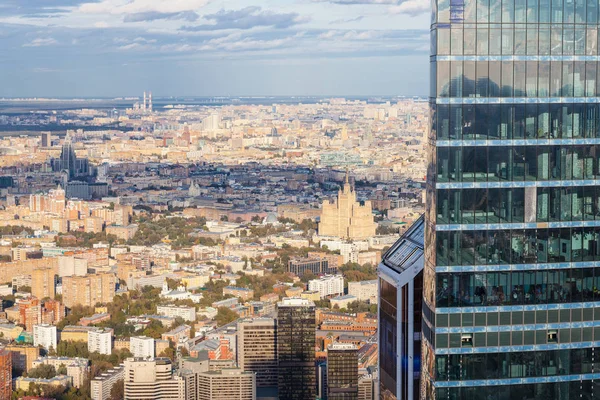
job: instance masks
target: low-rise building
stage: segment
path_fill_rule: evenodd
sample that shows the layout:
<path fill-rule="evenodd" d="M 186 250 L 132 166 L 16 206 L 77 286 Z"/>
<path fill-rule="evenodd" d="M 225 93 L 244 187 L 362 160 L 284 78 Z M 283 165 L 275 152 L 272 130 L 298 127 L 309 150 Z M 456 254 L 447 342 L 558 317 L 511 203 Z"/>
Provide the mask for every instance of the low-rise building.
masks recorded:
<path fill-rule="evenodd" d="M 348 282 L 348 294 L 356 297 L 359 301 L 368 302 L 372 304 L 377 304 L 377 293 L 378 287 L 377 280 L 368 280 L 370 281 Z"/>
<path fill-rule="evenodd" d="M 13 382 L 14 390 L 21 390 L 25 391 L 29 390 L 30 384 L 40 385 L 41 386 L 50 386 L 55 387 L 62 386 L 67 388 L 71 386 L 72 382 L 72 378 L 66 375 L 58 375 L 54 377 L 49 379 L 38 378 L 20 377 L 16 378 Z"/>
<path fill-rule="evenodd" d="M 342 275 L 328 275 L 315 279 L 308 281 L 308 289 L 311 291 L 319 291 L 321 298 L 326 298 L 330 296 L 336 296 L 344 294 L 344 279 Z"/>
<path fill-rule="evenodd" d="M 82 358 L 56 357 L 42 357 L 33 361 L 32 365 L 34 369 L 42 365 L 52 365 L 57 371 L 61 367 L 65 367 L 67 372 L 66 375 L 72 378 L 72 385 L 78 388 L 83 385 L 89 371 L 89 360 Z"/>
<path fill-rule="evenodd" d="M 246 301 L 253 298 L 254 296 L 254 290 L 247 288 L 238 287 L 232 286 L 228 286 L 224 288 L 223 289 L 223 295 L 232 295 Z"/>
<path fill-rule="evenodd" d="M 187 321 L 191 321 L 191 322 L 195 321 L 196 317 L 196 312 L 195 307 L 169 305 L 168 305 L 166 306 L 157 306 L 157 314 L 166 316 L 174 318 L 180 317 Z"/>
<path fill-rule="evenodd" d="M 357 297 L 350 295 L 341 295 L 343 296 L 338 296 L 330 299 L 331 306 L 333 309 L 336 305 L 339 309 L 344 309 L 348 307 L 349 304 L 355 301 L 357 301 Z"/>
<path fill-rule="evenodd" d="M 176 346 L 191 336 L 191 327 L 187 325 L 182 325 L 177 327 L 170 331 L 162 334 L 162 340 L 169 340 L 173 342 Z"/>

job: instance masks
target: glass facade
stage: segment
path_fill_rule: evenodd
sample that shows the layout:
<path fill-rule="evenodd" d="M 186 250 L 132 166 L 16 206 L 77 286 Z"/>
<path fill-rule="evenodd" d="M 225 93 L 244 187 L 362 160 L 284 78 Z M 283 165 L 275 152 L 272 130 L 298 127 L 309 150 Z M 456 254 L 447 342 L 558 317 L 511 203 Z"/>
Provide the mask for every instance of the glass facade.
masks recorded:
<path fill-rule="evenodd" d="M 596 0 L 434 0 L 432 17 L 430 119 L 423 299 L 423 367 L 421 399 L 600 399 L 597 349 L 600 345 L 600 96 L 600 2 Z"/>
<path fill-rule="evenodd" d="M 278 359 L 278 385 L 279 397 L 292 400 L 314 400 L 316 395 L 315 355 L 316 331 L 315 306 L 313 302 L 302 299 L 285 299 L 278 306 L 277 329 Z"/>

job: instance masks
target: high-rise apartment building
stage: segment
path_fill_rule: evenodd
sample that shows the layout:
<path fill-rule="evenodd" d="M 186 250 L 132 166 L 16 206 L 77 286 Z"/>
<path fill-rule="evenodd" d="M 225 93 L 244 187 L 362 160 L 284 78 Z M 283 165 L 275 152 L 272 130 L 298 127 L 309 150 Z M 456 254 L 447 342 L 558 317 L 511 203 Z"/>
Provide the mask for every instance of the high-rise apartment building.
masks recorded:
<path fill-rule="evenodd" d="M 101 273 L 93 275 L 63 277 L 63 302 L 65 306 L 70 308 L 77 304 L 90 307 L 94 307 L 98 303 L 111 303 L 115 295 L 116 281 L 115 275 L 111 273 Z"/>
<path fill-rule="evenodd" d="M 238 346 L 237 353 L 238 365 L 244 371 L 254 372 L 256 375 L 256 386 L 261 387 L 277 387 L 278 383 L 278 366 L 277 343 L 277 323 L 275 319 L 271 318 L 251 318 L 239 320 L 237 324 Z"/>
<path fill-rule="evenodd" d="M 124 389 L 125 391 L 124 400 L 174 400 L 185 399 L 185 383 L 182 377 L 173 375 L 173 370 L 171 360 L 167 358 L 159 358 L 146 360 L 137 358 L 127 358 L 124 363 Z"/>
<path fill-rule="evenodd" d="M 31 292 L 33 296 L 39 299 L 49 298 L 50 299 L 54 299 L 56 293 L 55 290 L 55 273 L 53 268 L 41 268 L 32 270 L 32 279 Z"/>
<path fill-rule="evenodd" d="M 231 399 L 242 400 L 256 400 L 256 377 L 255 373 L 236 368 L 218 370 L 214 371 L 199 372 L 197 375 L 197 388 L 198 400 L 227 400 Z"/>
<path fill-rule="evenodd" d="M 600 396 L 595 377 L 597 341 L 600 337 L 600 304 L 598 299 L 600 247 L 599 174 L 600 114 L 598 74 L 598 1 L 575 0 L 435 1 L 432 24 L 430 156 L 427 181 L 423 324 L 423 356 L 422 399 L 539 399 L 594 398 Z"/>
<path fill-rule="evenodd" d="M 57 330 L 56 326 L 52 325 L 45 324 L 33 325 L 33 342 L 34 346 L 41 346 L 47 350 L 51 348 L 56 350 L 57 346 Z"/>
<path fill-rule="evenodd" d="M 97 352 L 103 354 L 110 355 L 112 351 L 112 342 L 113 330 L 109 328 L 98 328 L 100 329 L 88 331 L 88 348 L 89 352 Z"/>
<path fill-rule="evenodd" d="M 5 349 L 0 349 L 0 400 L 10 400 L 12 392 L 12 357 L 11 352 Z"/>
<path fill-rule="evenodd" d="M 278 356 L 279 363 L 278 370 L 278 383 L 279 397 L 291 400 L 314 400 L 316 392 L 315 357 L 316 328 L 315 311 L 315 304 L 310 300 L 295 298 L 284 298 L 278 305 L 277 334 Z"/>
<path fill-rule="evenodd" d="M 7 346 L 4 348 L 11 352 L 12 358 L 12 365 L 14 370 L 20 373 L 25 372 L 32 368 L 33 361 L 39 357 L 40 353 L 39 347 L 31 345 L 22 345 L 12 344 Z"/>
<path fill-rule="evenodd" d="M 358 400 L 358 349 L 354 344 L 338 343 L 332 343 L 327 350 L 327 400 Z"/>
<path fill-rule="evenodd" d="M 379 285 L 378 317 L 379 351 L 379 390 L 382 399 L 395 399 L 412 400 L 419 397 L 419 384 L 421 361 L 421 341 L 424 253 L 424 231 L 425 227 L 424 216 L 421 216 L 384 255 L 378 267 Z"/>
<path fill-rule="evenodd" d="M 130 337 L 130 351 L 134 357 L 143 359 L 152 358 L 155 356 L 155 348 L 154 339 L 150 337 L 140 336 L 136 337 Z"/>

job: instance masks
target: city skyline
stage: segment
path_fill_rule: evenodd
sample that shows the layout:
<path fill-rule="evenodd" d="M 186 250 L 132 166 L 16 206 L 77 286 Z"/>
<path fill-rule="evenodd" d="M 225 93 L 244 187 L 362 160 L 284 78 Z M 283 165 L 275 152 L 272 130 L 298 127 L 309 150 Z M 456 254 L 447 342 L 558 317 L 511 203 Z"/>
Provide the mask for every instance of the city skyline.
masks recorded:
<path fill-rule="evenodd" d="M 255 0 L 251 2 L 191 0 L 179 1 L 59 0 L 49 7 L 39 0 L 24 5 L 12 0 L 0 6 L 0 44 L 6 51 L 7 62 L 0 66 L 5 97 L 118 97 L 138 93 L 150 86 L 157 96 L 182 96 L 315 95 L 319 96 L 364 95 L 423 95 L 428 83 L 427 68 L 429 3 L 422 0 L 287 0 L 283 1 Z"/>

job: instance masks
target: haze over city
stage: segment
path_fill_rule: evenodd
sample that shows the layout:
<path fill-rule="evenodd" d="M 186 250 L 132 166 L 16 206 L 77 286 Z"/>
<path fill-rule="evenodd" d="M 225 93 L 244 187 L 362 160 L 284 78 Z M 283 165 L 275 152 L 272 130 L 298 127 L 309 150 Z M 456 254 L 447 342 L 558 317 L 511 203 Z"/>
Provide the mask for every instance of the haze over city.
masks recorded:
<path fill-rule="evenodd" d="M 277 95 L 425 95 L 428 81 L 427 56 L 429 49 L 429 0 L 233 0 L 225 1 L 193 0 L 103 0 L 99 1 L 79 0 L 33 1 L 7 0 L 0 3 L 0 46 L 3 50 L 3 61 L 0 65 L 0 80 L 4 97 L 104 97 L 125 96 L 140 93 L 151 83 L 156 96 Z"/>

